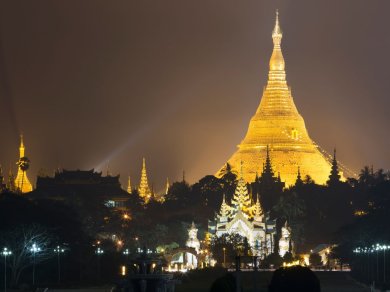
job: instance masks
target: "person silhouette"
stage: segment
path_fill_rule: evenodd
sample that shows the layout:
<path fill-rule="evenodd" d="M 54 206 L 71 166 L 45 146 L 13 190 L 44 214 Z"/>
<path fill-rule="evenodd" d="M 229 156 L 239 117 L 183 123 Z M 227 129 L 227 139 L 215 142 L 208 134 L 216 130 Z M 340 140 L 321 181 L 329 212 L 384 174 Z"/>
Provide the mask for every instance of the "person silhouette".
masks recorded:
<path fill-rule="evenodd" d="M 268 291 L 271 292 L 299 291 L 300 292 L 321 292 L 320 282 L 317 276 L 309 268 L 300 266 L 293 266 L 291 267 L 285 267 L 277 269 L 273 274 L 269 287 Z"/>

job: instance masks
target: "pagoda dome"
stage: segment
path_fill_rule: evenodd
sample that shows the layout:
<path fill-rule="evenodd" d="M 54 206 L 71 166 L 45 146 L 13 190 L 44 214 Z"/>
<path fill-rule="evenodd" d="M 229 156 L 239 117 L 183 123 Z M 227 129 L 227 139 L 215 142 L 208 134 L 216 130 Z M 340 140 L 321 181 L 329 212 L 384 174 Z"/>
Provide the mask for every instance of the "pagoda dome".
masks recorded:
<path fill-rule="evenodd" d="M 281 51 L 279 50 L 274 50 L 271 56 L 270 63 L 269 62 L 270 71 L 284 71 L 285 69 L 285 62 Z"/>

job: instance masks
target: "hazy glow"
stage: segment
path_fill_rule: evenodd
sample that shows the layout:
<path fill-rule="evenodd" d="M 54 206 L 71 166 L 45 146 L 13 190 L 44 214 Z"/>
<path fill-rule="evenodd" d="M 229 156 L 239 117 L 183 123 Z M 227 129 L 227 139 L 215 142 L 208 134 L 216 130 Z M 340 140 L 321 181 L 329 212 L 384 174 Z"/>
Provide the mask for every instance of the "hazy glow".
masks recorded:
<path fill-rule="evenodd" d="M 272 47 L 270 36 L 273 26 L 275 9 L 279 8 L 284 36 L 283 42 L 289 82 L 293 87 L 294 101 L 304 119 L 311 138 L 329 152 L 336 146 L 339 159 L 355 171 L 366 165 L 388 169 L 390 163 L 390 140 L 387 126 L 390 122 L 388 112 L 390 106 L 388 72 L 390 66 L 389 1 L 336 0 L 322 1 L 302 0 L 252 1 L 240 6 L 233 0 L 220 2 L 175 0 L 150 2 L 146 1 L 56 1 L 42 0 L 42 6 L 31 0 L 21 5 L 16 1 L 2 1 L 0 60 L 0 131 L 2 135 L 0 161 L 6 173 L 10 164 L 15 174 L 20 132 L 24 133 L 31 167 L 28 173 L 31 184 L 42 167 L 51 176 L 56 168 L 85 169 L 97 166 L 104 170 L 109 159 L 112 174 L 121 174 L 121 181 L 124 187 L 130 174 L 134 185 L 139 182 L 142 156 L 147 158 L 149 179 L 156 189 L 164 190 L 166 177 L 172 182 L 180 180 L 183 169 L 189 182 L 194 182 L 206 174 L 213 174 L 235 150 L 236 145 L 243 137 L 249 121 L 258 104 L 267 77 L 265 72 Z M 160 113 L 170 112 L 164 119 L 159 119 Z M 179 103 L 173 112 L 168 111 Z"/>

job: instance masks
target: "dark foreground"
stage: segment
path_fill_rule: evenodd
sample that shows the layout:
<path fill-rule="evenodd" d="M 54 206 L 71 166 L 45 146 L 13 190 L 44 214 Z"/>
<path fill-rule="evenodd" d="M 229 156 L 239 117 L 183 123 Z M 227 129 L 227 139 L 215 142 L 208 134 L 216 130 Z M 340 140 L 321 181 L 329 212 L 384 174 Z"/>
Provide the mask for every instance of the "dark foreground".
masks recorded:
<path fill-rule="evenodd" d="M 369 291 L 371 290 L 358 283 L 351 278 L 349 272 L 315 272 L 321 283 L 321 292 L 358 292 Z M 205 292 L 209 290 L 214 280 L 219 277 L 224 275 L 224 271 L 220 270 L 199 270 L 201 271 L 196 271 L 185 274 L 182 279 L 182 283 L 177 285 L 175 291 L 178 292 Z M 265 292 L 268 290 L 268 286 L 272 276 L 272 272 L 257 272 L 255 277 L 253 272 L 241 272 L 241 281 L 244 292 L 249 292 L 254 291 L 255 284 L 254 279 L 256 279 L 256 287 L 258 292 Z"/>

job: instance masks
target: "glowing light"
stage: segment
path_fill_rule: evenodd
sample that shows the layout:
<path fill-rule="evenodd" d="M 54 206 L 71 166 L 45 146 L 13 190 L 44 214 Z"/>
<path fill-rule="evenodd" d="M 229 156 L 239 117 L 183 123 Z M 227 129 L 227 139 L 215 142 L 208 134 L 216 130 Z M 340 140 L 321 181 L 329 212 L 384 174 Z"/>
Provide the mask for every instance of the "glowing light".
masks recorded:
<path fill-rule="evenodd" d="M 139 195 L 145 202 L 146 204 L 151 198 L 152 194 L 149 187 L 148 182 L 147 174 L 146 169 L 146 165 L 145 158 L 143 158 L 143 163 L 142 167 L 141 176 L 139 187 L 138 189 Z"/>
<path fill-rule="evenodd" d="M 362 210 L 356 210 L 354 213 L 354 215 L 359 217 L 367 215 L 367 212 Z"/>
<path fill-rule="evenodd" d="M 126 275 L 126 266 L 121 266 L 121 275 L 124 276 Z"/>
<path fill-rule="evenodd" d="M 271 151 L 271 158 L 275 173 L 279 172 L 282 180 L 287 186 L 295 184 L 298 166 L 300 166 L 302 176 L 310 175 L 316 183 L 323 184 L 327 181 L 331 168 L 331 164 L 328 160 L 320 151 L 314 141 L 309 137 L 303 117 L 299 113 L 294 103 L 291 90 L 286 81 L 285 63 L 281 48 L 282 33 L 277 19 L 272 35 L 274 47 L 269 64 L 268 82 L 264 90 L 259 107 L 251 120 L 245 137 L 239 145 L 237 150 L 228 161 L 234 171 L 239 172 L 241 159 L 245 164 L 245 181 L 254 182 L 256 175 L 262 173 L 262 165 L 266 158 L 266 148 L 268 144 Z M 216 175 L 220 177 L 220 171 Z"/>
<path fill-rule="evenodd" d="M 34 254 L 41 251 L 41 248 L 39 247 L 34 243 L 30 249 L 30 251 Z"/>
<path fill-rule="evenodd" d="M 25 193 L 30 192 L 33 190 L 32 185 L 29 180 L 27 176 L 26 171 L 23 171 L 20 166 L 19 163 L 21 161 L 20 159 L 25 158 L 25 149 L 23 141 L 23 135 L 21 135 L 20 138 L 20 146 L 19 150 L 20 154 L 19 162 L 17 163 L 18 165 L 18 170 L 17 175 L 15 179 L 15 185 L 18 190 L 22 193 Z"/>
<path fill-rule="evenodd" d="M 5 247 L 1 253 L 1 255 L 3 255 L 5 257 L 12 255 L 12 251 Z"/>
<path fill-rule="evenodd" d="M 289 263 L 283 262 L 283 267 L 288 267 L 295 266 L 300 264 L 300 261 L 299 260 L 295 260 L 297 261 L 287 262 Z"/>

